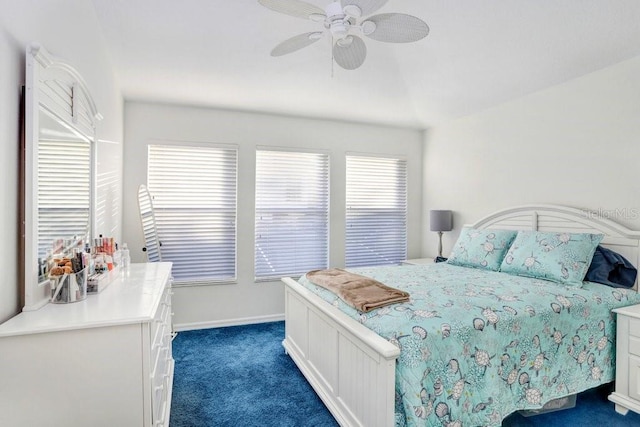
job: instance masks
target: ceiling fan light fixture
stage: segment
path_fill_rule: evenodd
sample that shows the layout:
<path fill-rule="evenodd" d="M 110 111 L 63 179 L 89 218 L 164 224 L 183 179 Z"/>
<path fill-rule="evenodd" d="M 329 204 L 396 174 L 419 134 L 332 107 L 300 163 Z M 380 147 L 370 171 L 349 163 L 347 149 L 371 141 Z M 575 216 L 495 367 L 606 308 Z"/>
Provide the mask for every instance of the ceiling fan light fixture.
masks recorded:
<path fill-rule="evenodd" d="M 351 36 L 346 36 L 346 37 L 339 39 L 335 42 L 341 47 L 347 47 L 353 43 L 353 37 Z"/>
<path fill-rule="evenodd" d="M 348 32 L 350 27 L 349 23 L 342 20 L 337 20 L 330 23 L 330 30 L 333 36 L 339 38 L 346 36 Z"/>
<path fill-rule="evenodd" d="M 361 26 L 363 34 L 365 35 L 369 35 L 373 33 L 376 30 L 377 26 L 375 22 L 371 21 L 364 21 Z"/>
<path fill-rule="evenodd" d="M 344 14 L 351 17 L 358 18 L 362 16 L 362 12 L 361 10 L 358 6 L 354 5 L 345 5 L 343 9 Z"/>

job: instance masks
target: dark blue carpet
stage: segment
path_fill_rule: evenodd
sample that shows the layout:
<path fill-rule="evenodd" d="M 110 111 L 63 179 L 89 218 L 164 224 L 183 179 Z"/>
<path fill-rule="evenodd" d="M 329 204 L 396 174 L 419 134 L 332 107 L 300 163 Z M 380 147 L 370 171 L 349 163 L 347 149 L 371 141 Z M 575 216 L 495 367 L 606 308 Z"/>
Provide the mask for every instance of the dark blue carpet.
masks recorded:
<path fill-rule="evenodd" d="M 170 422 L 171 427 L 276 426 L 280 427 L 317 426 L 337 426 L 336 422 L 280 344 L 284 338 L 284 321 L 253 325 L 180 332 L 173 342 L 173 355 L 176 363 Z"/>
<path fill-rule="evenodd" d="M 338 425 L 281 346 L 281 342 L 284 337 L 284 322 L 276 322 L 263 324 L 180 332 L 173 342 L 173 354 L 176 362 L 170 427 L 222 427 L 226 426 L 297 427 L 333 427 Z M 516 413 L 504 420 L 503 427 L 572 427 L 577 426 L 640 427 L 640 415 L 630 411 L 626 416 L 616 414 L 613 403 L 606 400 L 612 386 L 606 385 L 578 395 L 576 408 L 526 418 Z"/>

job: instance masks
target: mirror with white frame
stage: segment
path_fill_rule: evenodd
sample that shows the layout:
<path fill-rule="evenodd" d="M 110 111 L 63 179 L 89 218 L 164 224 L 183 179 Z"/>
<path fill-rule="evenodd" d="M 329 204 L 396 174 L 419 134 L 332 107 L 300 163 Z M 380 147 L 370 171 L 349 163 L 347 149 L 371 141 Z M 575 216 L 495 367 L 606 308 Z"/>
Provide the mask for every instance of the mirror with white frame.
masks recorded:
<path fill-rule="evenodd" d="M 59 251 L 63 252 L 71 246 L 84 246 L 93 235 L 95 186 L 95 124 L 101 117 L 83 79 L 73 66 L 62 60 L 53 56 L 36 43 L 27 48 L 26 63 L 24 173 L 24 206 L 22 218 L 24 226 L 24 260 L 22 264 L 24 285 L 24 311 L 37 309 L 49 302 L 50 292 L 47 268 L 52 255 Z"/>

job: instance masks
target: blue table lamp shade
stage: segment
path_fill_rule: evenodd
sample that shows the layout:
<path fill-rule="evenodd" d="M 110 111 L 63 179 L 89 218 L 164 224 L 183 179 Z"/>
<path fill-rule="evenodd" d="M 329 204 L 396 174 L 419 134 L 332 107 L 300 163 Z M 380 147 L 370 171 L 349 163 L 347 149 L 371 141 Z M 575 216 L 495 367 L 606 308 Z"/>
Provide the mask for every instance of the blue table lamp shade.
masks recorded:
<path fill-rule="evenodd" d="M 451 231 L 453 227 L 452 220 L 453 216 L 451 210 L 430 210 L 430 230 L 438 233 L 439 238 L 438 253 L 438 257 L 442 257 L 442 236 L 443 232 L 447 231 Z"/>

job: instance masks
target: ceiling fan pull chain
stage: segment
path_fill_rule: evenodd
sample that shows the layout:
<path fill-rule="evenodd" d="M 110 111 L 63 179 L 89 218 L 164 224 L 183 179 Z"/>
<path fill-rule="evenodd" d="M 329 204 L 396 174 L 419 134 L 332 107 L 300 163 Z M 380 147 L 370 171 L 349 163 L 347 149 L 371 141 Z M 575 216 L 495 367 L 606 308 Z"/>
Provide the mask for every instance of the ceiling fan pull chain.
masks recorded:
<path fill-rule="evenodd" d="M 335 60 L 333 52 L 333 49 L 330 49 L 331 53 L 331 77 L 333 80 L 334 76 L 334 66 Z M 332 47 L 335 42 L 333 35 L 331 38 L 331 46 L 332 44 Z"/>

